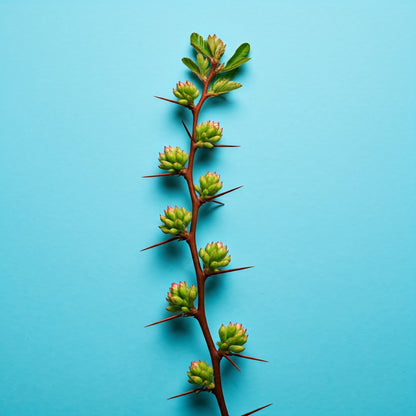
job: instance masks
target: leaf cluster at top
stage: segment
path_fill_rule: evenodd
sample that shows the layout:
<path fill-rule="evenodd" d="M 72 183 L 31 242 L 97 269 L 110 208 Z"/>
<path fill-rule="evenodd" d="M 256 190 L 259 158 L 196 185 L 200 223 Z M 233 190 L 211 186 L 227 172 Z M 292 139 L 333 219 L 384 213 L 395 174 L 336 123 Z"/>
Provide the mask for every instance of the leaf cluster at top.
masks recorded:
<path fill-rule="evenodd" d="M 238 68 L 249 60 L 250 45 L 247 43 L 242 43 L 237 49 L 230 59 L 225 63 L 215 62 L 217 75 L 208 92 L 211 95 L 217 95 L 224 94 L 230 91 L 242 87 L 240 83 L 232 81 L 237 72 Z M 191 45 L 196 51 L 196 62 L 190 58 L 184 57 L 182 61 L 202 82 L 206 81 L 212 64 L 215 60 L 206 39 L 205 41 L 202 36 L 194 32 L 190 38 Z"/>

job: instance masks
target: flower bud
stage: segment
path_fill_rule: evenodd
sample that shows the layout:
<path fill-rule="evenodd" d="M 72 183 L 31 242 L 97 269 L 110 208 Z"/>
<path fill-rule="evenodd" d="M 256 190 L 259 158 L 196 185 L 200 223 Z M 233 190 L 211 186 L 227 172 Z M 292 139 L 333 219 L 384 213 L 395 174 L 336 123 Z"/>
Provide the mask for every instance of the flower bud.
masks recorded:
<path fill-rule="evenodd" d="M 197 288 L 193 285 L 189 288 L 186 282 L 181 282 L 178 284 L 173 282 L 167 294 L 166 300 L 170 304 L 166 309 L 170 312 L 174 313 L 179 312 L 188 313 L 195 309 L 194 302 L 197 296 Z"/>
<path fill-rule="evenodd" d="M 226 46 L 220 38 L 219 38 L 214 34 L 213 36 L 209 35 L 207 39 L 207 44 L 209 48 L 214 59 L 218 62 L 224 53 L 225 51 L 225 46 Z"/>
<path fill-rule="evenodd" d="M 201 257 L 203 264 L 205 270 L 214 271 L 219 271 L 219 268 L 227 266 L 231 262 L 231 257 L 228 253 L 228 248 L 220 242 L 212 243 L 206 245 L 205 249 L 200 248 L 199 252 L 199 256 Z"/>
<path fill-rule="evenodd" d="M 215 172 L 213 173 L 207 172 L 205 175 L 200 177 L 200 186 L 194 185 L 195 189 L 202 198 L 206 198 L 214 195 L 218 193 L 218 191 L 222 188 L 223 184 L 220 180 L 220 176 Z"/>
<path fill-rule="evenodd" d="M 177 83 L 176 88 L 173 89 L 173 93 L 178 99 L 178 103 L 185 106 L 193 106 L 194 101 L 199 95 L 199 91 L 195 85 L 189 81 L 184 82 L 186 83 L 180 82 Z"/>
<path fill-rule="evenodd" d="M 241 346 L 247 342 L 248 335 L 246 335 L 246 329 L 242 327 L 242 325 L 238 323 L 234 324 L 230 322 L 228 326 L 222 325 L 219 330 L 220 341 L 216 343 L 218 344 L 220 350 L 224 352 L 230 352 L 239 353 L 245 350 L 245 347 Z"/>
<path fill-rule="evenodd" d="M 159 215 L 163 225 L 158 226 L 164 233 L 173 235 L 174 236 L 182 236 L 186 234 L 186 228 L 191 221 L 192 217 L 192 212 L 187 211 L 184 207 L 180 208 L 176 206 L 174 207 L 168 207 L 164 212 L 165 215 Z"/>
<path fill-rule="evenodd" d="M 177 173 L 181 171 L 184 167 L 189 157 L 187 153 L 178 147 L 173 148 L 172 146 L 164 146 L 164 153 L 159 153 L 159 160 L 160 164 L 158 168 L 166 170 L 172 173 Z"/>
<path fill-rule="evenodd" d="M 223 130 L 220 126 L 218 122 L 210 121 L 209 121 L 198 124 L 196 127 L 195 134 L 195 140 L 198 147 L 203 147 L 210 148 L 221 139 Z"/>
<path fill-rule="evenodd" d="M 206 389 L 211 390 L 215 387 L 213 380 L 213 368 L 205 362 L 199 361 L 195 361 L 191 363 L 191 364 L 187 373 L 188 377 L 189 377 L 188 382 L 192 384 L 196 384 L 206 388 Z"/>

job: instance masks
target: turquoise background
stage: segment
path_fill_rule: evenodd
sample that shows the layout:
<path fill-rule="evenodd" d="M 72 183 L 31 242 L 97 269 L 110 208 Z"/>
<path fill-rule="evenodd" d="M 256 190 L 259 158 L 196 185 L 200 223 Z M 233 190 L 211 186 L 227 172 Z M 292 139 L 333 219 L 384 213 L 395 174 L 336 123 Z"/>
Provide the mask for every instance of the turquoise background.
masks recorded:
<path fill-rule="evenodd" d="M 180 58 L 190 55 L 190 32 L 219 35 L 228 45 L 227 58 L 242 41 L 252 44 L 252 59 L 238 78 L 245 86 L 203 109 L 201 120 L 219 120 L 224 130 L 223 143 L 243 145 L 237 149 L 218 149 L 197 159 L 196 176 L 209 170 L 220 173 L 226 189 L 244 184 L 244 188 L 224 198 L 225 207 L 204 207 L 198 228 L 198 246 L 220 239 L 229 246 L 233 267 L 256 265 L 253 269 L 212 279 L 207 286 L 207 316 L 213 333 L 224 322 L 242 322 L 250 334 L 246 353 L 270 360 L 269 364 L 240 360 L 242 374 L 223 362 L 225 396 L 232 416 L 236 416 L 270 402 L 275 404 L 259 415 L 408 416 L 416 415 L 416 171 L 416 3 L 412 1 L 219 1 L 199 2 L 81 1 L 0 1 L 0 8 L 0 364 L 0 415 L 7 416 L 125 416 L 135 415 L 210 416 L 218 414 L 214 398 L 208 395 L 167 401 L 167 397 L 189 390 L 185 373 L 191 361 L 209 357 L 197 324 L 190 319 L 144 329 L 144 325 L 166 316 L 164 295 L 173 281 L 194 279 L 187 246 L 177 243 L 139 254 L 140 249 L 165 238 L 158 229 L 159 215 L 167 205 L 190 205 L 182 180 L 141 179 L 142 175 L 158 173 L 157 157 L 164 145 L 189 146 L 180 120 L 190 116 L 175 106 L 152 98 L 156 95 L 172 97 L 171 88 L 189 75 Z"/>

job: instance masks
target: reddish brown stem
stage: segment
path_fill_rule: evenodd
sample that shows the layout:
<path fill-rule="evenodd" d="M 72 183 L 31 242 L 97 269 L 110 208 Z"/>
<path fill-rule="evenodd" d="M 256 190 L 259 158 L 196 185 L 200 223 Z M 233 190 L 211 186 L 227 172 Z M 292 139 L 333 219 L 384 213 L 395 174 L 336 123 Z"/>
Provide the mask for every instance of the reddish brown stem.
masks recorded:
<path fill-rule="evenodd" d="M 207 322 L 205 310 L 205 275 L 199 261 L 198 252 L 196 242 L 196 229 L 199 209 L 201 205 L 201 201 L 198 197 L 194 188 L 193 177 L 193 167 L 195 155 L 197 148 L 195 141 L 196 128 L 200 111 L 203 104 L 209 96 L 207 92 L 209 84 L 216 74 L 215 70 L 218 64 L 212 61 L 211 70 L 204 84 L 200 100 L 196 106 L 191 108 L 193 118 L 192 127 L 192 132 L 190 135 L 190 150 L 189 154 L 188 167 L 183 175 L 187 183 L 192 204 L 192 218 L 190 230 L 186 240 L 189 246 L 195 270 L 198 290 L 198 309 L 195 317 L 198 321 L 208 347 L 214 372 L 214 382 L 215 386 L 212 391 L 216 397 L 221 414 L 221 416 L 229 416 L 222 388 L 220 363 L 221 357 L 215 347 Z"/>
<path fill-rule="evenodd" d="M 162 245 L 168 243 L 172 241 L 179 240 L 179 237 L 174 237 L 170 239 L 169 239 L 153 245 L 145 248 L 139 251 L 143 251 Z"/>
<path fill-rule="evenodd" d="M 271 404 L 266 405 L 249 412 L 242 415 L 243 416 L 248 416 L 263 409 L 268 407 L 272 405 L 274 403 L 269 403 Z"/>
<path fill-rule="evenodd" d="M 145 326 L 146 327 L 148 327 L 161 323 L 174 319 L 184 316 L 182 315 L 184 314 L 180 313 L 175 315 L 174 315 L 163 319 L 158 321 Z"/>
<path fill-rule="evenodd" d="M 211 391 L 215 395 L 222 416 L 229 416 L 223 393 L 221 377 L 220 361 L 223 356 L 235 366 L 240 371 L 238 367 L 231 358 L 217 351 L 208 326 L 205 309 L 205 283 L 207 274 L 202 268 L 199 260 L 196 242 L 196 231 L 199 208 L 205 202 L 212 201 L 219 204 L 223 204 L 212 197 L 202 201 L 198 196 L 194 188 L 193 177 L 193 167 L 197 146 L 195 141 L 196 133 L 196 128 L 200 111 L 203 104 L 210 95 L 207 91 L 209 85 L 216 73 L 216 68 L 219 64 L 212 60 L 210 73 L 204 82 L 203 89 L 200 100 L 196 106 L 187 106 L 192 112 L 192 134 L 188 129 L 185 123 L 181 121 L 190 139 L 190 147 L 188 163 L 188 167 L 181 172 L 187 183 L 192 205 L 192 217 L 190 231 L 184 238 L 187 242 L 190 248 L 191 255 L 194 266 L 198 290 L 198 306 L 194 316 L 198 321 L 207 345 L 212 363 L 215 387 Z M 245 269 L 253 266 L 240 268 L 208 273 L 215 274 L 226 273 Z M 199 389 L 197 389 L 171 397 L 174 398 L 193 393 Z M 238 187 L 231 190 L 227 191 L 215 196 L 217 198 L 239 188 Z M 213 145 L 216 147 L 240 147 L 233 145 Z M 155 97 L 174 103 L 179 104 L 178 102 L 161 97 Z M 149 248 L 168 242 L 166 241 L 150 247 Z"/>

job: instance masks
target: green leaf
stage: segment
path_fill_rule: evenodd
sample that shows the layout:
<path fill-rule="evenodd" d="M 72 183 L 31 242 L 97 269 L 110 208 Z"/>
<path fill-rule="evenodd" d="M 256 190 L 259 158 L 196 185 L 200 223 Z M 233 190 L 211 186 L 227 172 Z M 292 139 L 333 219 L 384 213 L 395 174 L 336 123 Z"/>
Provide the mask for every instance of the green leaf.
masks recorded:
<path fill-rule="evenodd" d="M 199 52 L 208 57 L 212 57 L 211 53 L 208 47 L 207 43 L 203 38 L 203 37 L 195 32 L 191 34 L 190 39 L 191 46 Z"/>
<path fill-rule="evenodd" d="M 229 79 L 230 80 L 231 80 L 237 75 L 239 71 L 238 68 L 235 68 L 228 71 L 227 69 L 227 74 L 223 76 Z M 223 70 L 221 71 L 219 72 L 221 73 L 225 71 Z"/>
<path fill-rule="evenodd" d="M 243 85 L 242 84 L 229 80 L 231 79 L 227 76 L 222 76 L 218 78 L 217 78 L 213 84 L 208 92 L 209 94 L 216 95 L 224 94 L 235 89 L 239 88 Z"/>
<path fill-rule="evenodd" d="M 197 75 L 200 75 L 200 71 L 199 67 L 192 59 L 184 57 L 183 59 L 182 57 L 182 62 L 193 72 Z"/>
<path fill-rule="evenodd" d="M 239 46 L 234 54 L 229 60 L 226 65 L 221 72 L 226 72 L 237 68 L 252 58 L 248 58 L 248 55 L 250 51 L 250 45 L 247 43 L 243 43 L 243 44 Z"/>

